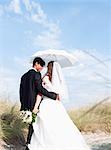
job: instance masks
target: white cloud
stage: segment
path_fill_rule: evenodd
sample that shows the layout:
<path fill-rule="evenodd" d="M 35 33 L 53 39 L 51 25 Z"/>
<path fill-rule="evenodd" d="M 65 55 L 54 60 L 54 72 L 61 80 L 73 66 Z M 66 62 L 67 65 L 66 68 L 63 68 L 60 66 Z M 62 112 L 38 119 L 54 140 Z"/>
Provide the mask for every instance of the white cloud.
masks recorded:
<path fill-rule="evenodd" d="M 7 9 L 5 10 L 9 12 L 10 11 L 16 14 L 21 14 L 22 12 L 20 5 L 20 1 L 18 0 L 12 0 L 9 5 L 8 4 L 5 8 Z"/>
<path fill-rule="evenodd" d="M 88 54 L 81 50 L 75 50 L 74 52 L 73 50 L 73 55 L 79 60 L 79 64 L 75 65 L 73 68 L 66 69 L 66 72 L 70 72 L 71 73 L 67 74 L 67 78 L 70 77 L 75 81 L 78 81 L 83 82 L 83 81 L 87 83 L 91 83 L 92 85 L 92 83 L 104 86 L 109 86 L 107 85 L 111 84 L 111 80 L 110 71 L 109 66 L 110 68 L 110 62 L 108 62 L 106 63 L 103 58 L 105 57 L 103 56 L 102 55 L 97 53 L 96 50 L 92 50 L 92 51 L 90 50 L 89 54 Z M 95 57 L 92 57 L 92 53 L 93 55 Z M 96 60 L 95 58 L 96 56 Z"/>
<path fill-rule="evenodd" d="M 6 5 L 1 6 L 0 11 L 1 16 L 4 13 L 8 13 L 8 16 L 12 14 L 9 13 L 17 14 L 22 20 L 22 18 L 28 21 L 30 21 L 36 23 L 38 25 L 40 25 L 43 31 L 38 35 L 33 37 L 32 39 L 33 39 L 34 46 L 41 48 L 59 48 L 61 47 L 61 43 L 60 43 L 59 39 L 61 32 L 61 31 L 58 24 L 50 20 L 47 15 L 44 11 L 41 6 L 38 2 L 34 2 L 33 0 L 10 0 L 12 1 L 8 4 L 4 4 Z"/>
<path fill-rule="evenodd" d="M 4 9 L 2 5 L 0 5 L 0 15 L 1 17 L 4 13 Z"/>
<path fill-rule="evenodd" d="M 57 27 L 57 24 L 49 20 L 46 13 L 44 11 L 41 6 L 38 2 L 35 2 L 32 0 L 33 1 L 29 0 L 11 0 L 9 4 L 1 5 L 1 11 L 5 11 L 4 12 L 9 14 L 10 15 L 9 13 L 12 12 L 16 14 L 19 14 L 20 15 L 25 19 L 29 21 L 29 20 L 42 25 L 43 27 L 48 28 L 51 30 L 53 30 L 53 28 L 57 28 L 56 29 L 60 27 Z"/>
<path fill-rule="evenodd" d="M 95 65 L 96 66 L 100 66 L 100 68 L 102 68 L 106 70 L 107 71 L 109 69 L 110 65 L 108 65 L 105 61 L 104 55 L 101 54 L 103 53 L 97 53 L 99 52 L 95 49 L 87 49 L 89 50 L 85 49 L 87 50 L 83 49 L 84 50 L 80 49 L 76 49 L 78 50 L 74 50 L 73 53 L 73 54 L 78 60 L 82 65 L 83 63 L 85 67 L 91 67 Z"/>
<path fill-rule="evenodd" d="M 48 19 L 47 14 L 45 14 L 43 10 L 40 5 L 41 4 L 35 3 L 33 1 L 32 5 L 33 3 L 32 7 L 33 5 L 34 9 L 35 7 L 37 12 L 31 13 L 31 17 L 32 21 L 33 21 L 40 24 L 44 27 L 44 31 L 42 31 L 39 35 L 34 37 L 33 40 L 34 45 L 38 47 L 46 49 L 49 48 L 60 48 L 61 46 L 61 44 L 59 40 L 60 34 L 61 32 L 59 27 L 58 24 L 57 24 L 53 22 Z"/>
<path fill-rule="evenodd" d="M 89 61 L 91 66 L 91 62 L 93 64 L 98 62 L 99 59 L 104 59 L 100 57 L 102 57 L 99 52 L 99 55 L 97 51 L 98 50 L 92 49 L 87 49 L 89 50 L 81 49 L 76 49 L 73 51 L 73 55 L 80 61 L 82 61 L 82 63 L 87 63 L 87 66 Z M 97 59 L 98 57 L 98 61 Z"/>
<path fill-rule="evenodd" d="M 26 8 L 26 10 L 30 12 L 32 9 L 32 7 L 30 3 L 30 0 L 23 0 L 23 2 Z"/>
<path fill-rule="evenodd" d="M 61 44 L 59 40 L 58 39 L 59 37 L 58 32 L 45 31 L 43 32 L 33 39 L 34 43 L 35 46 L 45 49 L 50 49 L 53 48 L 51 49 L 55 48 L 56 49 L 61 47 Z"/>
<path fill-rule="evenodd" d="M 34 20 L 34 22 L 42 24 L 44 27 L 47 21 L 48 21 L 47 16 L 43 10 L 40 4 L 38 3 L 36 3 L 32 1 L 32 5 L 31 5 L 33 9 L 31 12 L 31 18 L 33 22 Z"/>

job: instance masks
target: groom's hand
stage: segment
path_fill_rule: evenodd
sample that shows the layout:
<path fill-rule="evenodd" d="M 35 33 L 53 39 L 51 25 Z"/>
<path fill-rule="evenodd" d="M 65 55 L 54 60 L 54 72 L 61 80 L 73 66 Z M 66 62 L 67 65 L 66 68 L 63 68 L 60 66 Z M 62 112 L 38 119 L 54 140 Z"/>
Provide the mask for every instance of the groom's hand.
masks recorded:
<path fill-rule="evenodd" d="M 38 108 L 34 108 L 32 112 L 36 114 L 40 111 L 39 110 Z"/>
<path fill-rule="evenodd" d="M 58 93 L 56 99 L 57 100 L 61 101 L 60 100 L 60 97 Z"/>

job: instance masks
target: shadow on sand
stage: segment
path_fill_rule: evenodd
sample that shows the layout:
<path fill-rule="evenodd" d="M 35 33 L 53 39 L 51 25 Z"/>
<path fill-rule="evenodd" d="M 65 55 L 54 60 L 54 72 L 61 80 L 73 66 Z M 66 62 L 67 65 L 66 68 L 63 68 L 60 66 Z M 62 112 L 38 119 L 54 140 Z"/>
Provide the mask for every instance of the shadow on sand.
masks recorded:
<path fill-rule="evenodd" d="M 111 143 L 104 143 L 101 145 L 94 145 L 92 148 L 92 150 L 111 150 Z"/>

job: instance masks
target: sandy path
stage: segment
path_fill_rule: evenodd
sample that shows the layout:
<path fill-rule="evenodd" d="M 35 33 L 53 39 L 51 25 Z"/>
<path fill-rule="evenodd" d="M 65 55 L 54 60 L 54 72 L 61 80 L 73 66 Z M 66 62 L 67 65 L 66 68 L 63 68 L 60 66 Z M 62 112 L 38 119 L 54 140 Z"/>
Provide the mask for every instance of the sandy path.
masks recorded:
<path fill-rule="evenodd" d="M 111 134 L 107 134 L 100 132 L 101 133 L 97 133 L 83 134 L 83 135 L 85 139 L 89 146 L 90 145 L 92 149 L 93 150 L 111 150 Z"/>
<path fill-rule="evenodd" d="M 99 133 L 94 133 L 84 134 L 83 132 L 83 135 L 86 141 L 91 148 L 93 150 L 111 150 L 111 134 Z M 24 150 L 24 148 L 9 148 L 1 139 L 0 141 L 0 150 Z M 3 146 L 4 145 L 6 146 Z"/>

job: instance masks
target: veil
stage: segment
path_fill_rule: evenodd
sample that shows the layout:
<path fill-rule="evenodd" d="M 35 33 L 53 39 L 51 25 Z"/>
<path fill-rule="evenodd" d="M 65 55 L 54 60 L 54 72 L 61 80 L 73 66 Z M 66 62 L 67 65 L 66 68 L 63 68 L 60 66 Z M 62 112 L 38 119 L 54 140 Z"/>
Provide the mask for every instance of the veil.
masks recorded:
<path fill-rule="evenodd" d="M 62 69 L 59 63 L 58 62 L 54 62 L 53 66 L 52 79 L 52 85 L 54 88 L 55 92 L 59 94 L 60 98 L 60 100 L 64 103 L 68 103 L 69 101 L 68 91 L 66 83 L 62 72 Z"/>

